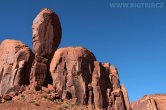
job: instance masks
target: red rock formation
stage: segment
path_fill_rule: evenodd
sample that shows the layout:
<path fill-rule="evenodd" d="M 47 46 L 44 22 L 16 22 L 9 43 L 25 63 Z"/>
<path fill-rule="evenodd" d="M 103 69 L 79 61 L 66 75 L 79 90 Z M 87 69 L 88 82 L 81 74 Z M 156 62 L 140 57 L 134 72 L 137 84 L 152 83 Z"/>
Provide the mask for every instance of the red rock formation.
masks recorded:
<path fill-rule="evenodd" d="M 53 80 L 53 84 L 56 88 L 57 91 L 63 99 L 69 99 L 76 98 L 78 103 L 81 104 L 90 105 L 94 108 L 99 109 L 105 109 L 109 108 L 111 110 L 129 110 L 131 109 L 126 109 L 126 104 L 129 104 L 129 101 L 124 99 L 120 84 L 119 79 L 118 73 L 116 68 L 108 63 L 103 64 L 99 62 L 95 61 L 95 56 L 91 52 L 84 48 L 78 47 L 69 47 L 65 48 L 62 48 L 57 50 L 55 53 L 50 65 L 50 70 Z M 127 94 L 125 90 L 125 97 L 126 95 Z"/>
<path fill-rule="evenodd" d="M 109 78 L 109 74 L 107 72 L 106 68 L 104 67 L 103 66 L 101 63 L 96 61 L 95 63 L 94 61 L 94 70 L 92 76 L 92 85 L 94 97 L 94 104 L 96 109 L 98 109 L 107 108 L 109 105 L 109 100 L 110 92 L 112 91 L 112 87 L 111 82 Z"/>
<path fill-rule="evenodd" d="M 50 65 L 50 70 L 53 80 L 53 85 L 56 87 L 57 91 L 63 99 L 64 98 L 70 99 L 73 98 L 77 98 L 77 102 L 80 104 L 86 104 L 88 101 L 89 92 L 88 85 L 90 84 L 91 80 L 92 73 L 93 69 L 93 61 L 95 61 L 96 60 L 94 55 L 91 52 L 84 48 L 78 47 L 69 47 L 65 48 L 62 48 L 57 50 L 55 53 Z"/>
<path fill-rule="evenodd" d="M 13 40 L 4 40 L 0 45 L 0 53 L 1 51 L 0 58 L 0 95 L 3 95 L 8 92 L 9 89 L 15 86 L 18 86 L 25 85 L 29 84 L 29 77 L 31 66 L 33 59 L 33 54 L 30 49 L 26 45 L 19 41 Z"/>
<path fill-rule="evenodd" d="M 35 19 L 34 19 L 32 28 L 33 30 L 33 46 L 35 54 L 35 58 L 32 69 L 31 76 L 31 80 L 32 86 L 34 82 L 36 84 L 33 86 L 39 85 L 43 85 L 51 82 L 50 78 L 51 78 L 49 71 L 49 65 L 55 51 L 58 47 L 61 39 L 61 27 L 59 19 L 57 15 L 51 10 L 45 8 L 39 13 Z"/>
<path fill-rule="evenodd" d="M 166 95 L 164 94 L 154 94 L 156 95 L 151 95 L 145 96 L 141 99 L 137 101 L 136 101 L 131 104 L 132 110 L 166 110 Z"/>
<path fill-rule="evenodd" d="M 94 62 L 95 64 L 95 68 L 93 74 L 92 81 L 94 96 L 94 100 L 96 108 L 100 108 L 99 109 L 103 108 L 111 110 L 131 110 L 126 108 L 129 105 L 125 105 L 129 103 L 129 100 L 125 100 L 122 89 L 121 88 L 118 73 L 117 69 L 114 66 L 107 63 L 102 64 L 98 62 Z M 99 80 L 96 80 L 97 79 Z M 99 97 L 101 98 L 98 98 Z"/>
<path fill-rule="evenodd" d="M 126 107 L 126 110 L 131 110 L 131 107 L 128 95 L 127 91 L 123 83 L 121 87 L 121 88 L 123 95 Z"/>
<path fill-rule="evenodd" d="M 35 59 L 33 54 L 29 48 L 24 44 L 20 41 L 8 40 L 3 41 L 0 45 L 0 95 L 5 95 L 4 94 L 17 89 L 17 91 L 26 89 L 26 86 L 22 86 L 22 89 L 20 89 L 20 85 L 27 85 L 30 81 L 30 85 L 31 89 L 40 89 L 48 94 L 50 99 L 53 100 L 57 98 L 66 99 L 71 99 L 79 104 L 86 105 L 90 105 L 94 109 L 100 109 L 107 110 L 105 109 L 114 110 L 131 110 L 130 104 L 127 92 L 124 86 L 121 87 L 117 69 L 112 65 L 108 63 L 103 63 L 97 62 L 95 57 L 92 52 L 91 52 L 85 48 L 79 47 L 71 47 L 63 48 L 56 50 L 57 49 L 61 39 L 61 27 L 59 19 L 57 15 L 52 11 L 48 9 L 43 9 L 37 16 L 33 22 L 33 46 L 35 54 Z M 13 94 L 9 95 L 9 94 L 3 97 L 3 99 L 11 100 L 13 98 Z M 143 106 L 138 104 L 133 104 L 133 108 L 138 108 Z M 52 83 L 54 84 L 47 87 L 42 87 Z M 49 93 L 53 91 L 55 93 Z M 30 90 L 26 92 L 31 92 Z"/>

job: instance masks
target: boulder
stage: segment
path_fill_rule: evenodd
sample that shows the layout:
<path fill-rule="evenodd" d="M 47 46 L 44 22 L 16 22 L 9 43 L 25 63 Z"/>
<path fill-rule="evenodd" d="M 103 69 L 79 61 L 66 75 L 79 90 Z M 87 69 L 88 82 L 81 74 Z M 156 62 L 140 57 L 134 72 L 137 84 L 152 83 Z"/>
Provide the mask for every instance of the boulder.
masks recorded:
<path fill-rule="evenodd" d="M 77 98 L 77 103 L 80 104 L 87 104 L 88 102 L 90 89 L 89 91 L 88 87 L 91 83 L 92 77 L 92 72 L 94 67 L 93 63 L 96 59 L 94 55 L 88 50 L 84 48 L 80 47 L 65 47 L 67 48 L 62 48 L 57 50 L 55 53 L 50 65 L 50 70 L 53 80 L 53 85 L 56 89 L 60 96 L 64 99 L 70 99 Z"/>
<path fill-rule="evenodd" d="M 61 33 L 62 35 L 61 25 L 57 14 L 52 11 L 52 10 L 45 8 L 37 15 L 33 22 L 32 28 L 33 34 L 32 33 L 33 41 L 33 46 L 35 54 L 35 59 L 33 63 L 31 74 L 31 82 L 32 86 L 36 86 L 39 85 L 39 86 L 43 85 L 47 86 L 48 83 L 52 83 L 51 74 L 50 76 L 49 68 L 50 62 L 52 58 L 54 53 L 58 47 L 61 40 Z"/>
<path fill-rule="evenodd" d="M 166 108 L 166 95 L 164 94 L 156 94 L 152 95 L 149 95 L 145 96 L 139 100 L 132 103 L 131 102 L 131 106 L 132 110 L 165 110 Z"/>
<path fill-rule="evenodd" d="M 13 99 L 12 98 L 10 95 L 7 95 L 3 96 L 3 98 L 5 101 L 9 101 Z"/>
<path fill-rule="evenodd" d="M 0 58 L 0 95 L 4 95 L 5 94 L 13 87 L 24 85 L 28 85 L 29 83 L 29 77 L 32 63 L 34 56 L 34 55 L 28 46 L 27 46 L 20 41 L 12 40 L 6 39 L 8 40 L 4 40 L 0 45 L 0 53 L 1 51 Z"/>
<path fill-rule="evenodd" d="M 39 56 L 44 57 L 49 59 L 49 57 L 52 58 L 52 57 L 48 55 L 53 55 L 55 51 L 58 47 L 61 40 L 61 35 L 62 33 L 61 26 L 58 15 L 50 9 L 44 8 L 36 17 L 33 22 L 32 29 L 33 45 L 34 51 L 36 56 Z"/>

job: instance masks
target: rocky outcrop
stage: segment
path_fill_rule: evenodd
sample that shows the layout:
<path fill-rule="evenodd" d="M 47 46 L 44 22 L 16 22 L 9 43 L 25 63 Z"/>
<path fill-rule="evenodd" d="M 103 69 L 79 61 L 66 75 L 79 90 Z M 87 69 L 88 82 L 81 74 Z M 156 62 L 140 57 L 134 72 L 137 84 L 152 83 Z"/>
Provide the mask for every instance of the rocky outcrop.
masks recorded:
<path fill-rule="evenodd" d="M 109 97 L 112 90 L 112 87 L 111 82 L 109 78 L 109 75 L 106 70 L 101 63 L 96 61 L 95 63 L 94 61 L 94 70 L 92 74 L 92 82 L 91 82 L 93 90 L 94 98 L 94 102 L 95 108 L 99 109 L 103 108 L 107 108 L 109 105 Z"/>
<path fill-rule="evenodd" d="M 77 102 L 80 104 L 86 104 L 88 100 L 89 96 L 89 91 L 88 87 L 91 82 L 92 76 L 93 67 L 93 63 L 96 59 L 94 55 L 91 52 L 84 48 L 78 47 L 68 47 L 66 48 L 62 48 L 57 50 L 55 53 L 50 65 L 50 70 L 53 80 L 53 84 L 56 88 L 57 91 L 63 99 L 65 98 L 69 99 L 73 98 L 77 98 Z"/>
<path fill-rule="evenodd" d="M 0 53 L 1 51 L 0 58 L 0 95 L 3 95 L 7 93 L 10 89 L 11 88 L 16 86 L 27 85 L 29 84 L 29 77 L 31 66 L 33 59 L 34 56 L 29 47 L 28 47 L 20 41 L 12 40 L 4 40 L 0 45 Z"/>
<path fill-rule="evenodd" d="M 33 46 L 35 54 L 35 59 L 33 63 L 31 74 L 31 83 L 33 86 L 42 85 L 49 83 L 51 83 L 51 78 L 49 70 L 49 65 L 55 51 L 58 47 L 61 40 L 61 36 L 62 32 L 61 31 L 61 27 L 59 19 L 56 13 L 53 12 L 53 11 L 46 8 L 39 13 L 35 19 L 34 19 L 32 28 L 33 30 Z"/>
<path fill-rule="evenodd" d="M 132 110 L 165 110 L 166 108 L 166 95 L 162 94 L 154 94 L 156 95 L 151 95 L 145 96 L 141 99 L 135 102 L 134 102 L 131 104 Z"/>
<path fill-rule="evenodd" d="M 124 100 L 126 107 L 127 110 L 131 110 L 131 107 L 128 94 L 126 89 L 124 85 L 125 84 L 122 84 L 121 89 L 123 94 Z"/>
<path fill-rule="evenodd" d="M 33 41 L 34 55 L 31 51 L 26 45 L 19 41 L 11 40 L 7 40 L 3 41 L 0 45 L 0 95 L 5 95 L 2 97 L 0 96 L 0 103 L 9 100 L 13 100 L 18 99 L 14 96 L 21 95 L 17 92 L 24 91 L 29 94 L 37 92 L 32 90 L 42 90 L 38 92 L 43 92 L 47 94 L 45 98 L 53 101 L 56 99 L 64 100 L 71 99 L 81 105 L 89 105 L 92 109 L 115 110 L 131 110 L 130 104 L 127 92 L 123 84 L 121 87 L 117 68 L 109 63 L 103 63 L 96 61 L 94 54 L 85 48 L 79 47 L 69 47 L 63 48 L 56 50 L 58 47 L 61 40 L 61 36 L 62 32 L 60 22 L 58 16 L 54 12 L 50 10 L 45 8 L 40 12 L 34 20 L 32 28 L 33 30 Z M 29 86 L 23 86 L 31 84 Z M 135 107 L 135 104 L 132 106 Z"/>
<path fill-rule="evenodd" d="M 118 73 L 116 68 L 108 63 L 103 64 L 99 62 L 97 62 L 95 56 L 88 50 L 84 48 L 80 47 L 68 47 L 66 48 L 62 48 L 57 50 L 55 53 L 50 65 L 50 70 L 53 80 L 53 85 L 56 89 L 62 99 L 71 99 L 76 98 L 77 103 L 84 105 L 91 105 L 93 109 L 94 108 L 99 109 L 105 109 L 109 108 L 111 110 L 128 110 L 130 109 L 126 109 L 126 104 L 129 104 L 129 101 L 124 99 L 123 93 L 121 89 Z"/>
<path fill-rule="evenodd" d="M 128 105 L 125 104 L 129 103 L 129 100 L 126 100 L 126 103 L 125 100 L 124 95 L 121 87 L 119 77 L 117 68 L 114 66 L 109 64 L 109 63 L 105 63 L 101 65 L 106 69 L 106 71 L 105 73 L 109 74 L 108 75 L 111 87 L 112 88 L 107 88 L 107 93 L 106 91 L 107 97 L 106 97 L 108 100 L 108 104 L 107 106 L 109 107 L 106 107 L 110 109 L 108 110 L 128 110 L 127 107 Z M 105 85 L 109 85 L 107 84 L 105 84 L 100 86 L 101 90 L 100 91 L 104 90 L 103 89 L 103 86 Z M 105 78 L 107 77 L 103 78 L 103 81 L 107 79 Z M 103 103 L 105 102 L 104 100 Z"/>

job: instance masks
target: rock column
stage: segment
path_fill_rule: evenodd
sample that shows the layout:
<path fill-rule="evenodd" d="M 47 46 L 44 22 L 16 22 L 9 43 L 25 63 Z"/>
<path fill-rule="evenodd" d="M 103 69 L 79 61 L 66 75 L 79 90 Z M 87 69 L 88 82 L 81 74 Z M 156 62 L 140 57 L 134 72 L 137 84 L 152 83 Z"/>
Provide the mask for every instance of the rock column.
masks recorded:
<path fill-rule="evenodd" d="M 61 34 L 62 34 L 60 22 L 58 16 L 53 11 L 46 8 L 40 12 L 34 20 L 32 25 L 33 33 L 32 38 L 33 36 L 33 46 L 35 55 L 35 59 L 32 66 L 30 80 L 32 88 L 35 87 L 39 87 L 45 85 L 49 84 L 47 83 L 52 83 L 51 75 L 50 74 L 49 69 L 49 65 L 53 56 L 54 53 L 58 47 L 61 40 Z"/>

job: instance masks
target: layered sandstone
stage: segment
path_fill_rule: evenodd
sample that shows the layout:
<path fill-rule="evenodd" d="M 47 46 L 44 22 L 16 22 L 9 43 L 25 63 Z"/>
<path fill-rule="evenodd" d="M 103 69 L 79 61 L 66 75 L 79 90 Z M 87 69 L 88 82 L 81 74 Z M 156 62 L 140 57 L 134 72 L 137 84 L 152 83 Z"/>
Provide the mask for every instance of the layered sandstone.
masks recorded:
<path fill-rule="evenodd" d="M 0 95 L 3 95 L 7 93 L 10 89 L 11 88 L 16 86 L 27 85 L 29 84 L 29 76 L 34 55 L 33 54 L 29 47 L 24 44 L 20 41 L 12 40 L 4 40 L 0 45 L 0 50 L 1 54 L 0 55 Z"/>
<path fill-rule="evenodd" d="M 134 102 L 131 104 L 132 110 L 165 110 L 166 108 L 166 95 L 164 94 L 156 94 L 154 95 L 149 95 L 145 96 L 139 100 Z"/>
<path fill-rule="evenodd" d="M 58 47 L 61 40 L 61 33 L 62 35 L 61 25 L 59 19 L 59 18 L 56 13 L 53 12 L 53 11 L 46 8 L 45 8 L 37 15 L 33 22 L 32 28 L 33 34 L 32 33 L 33 41 L 33 46 L 35 54 L 35 59 L 33 63 L 31 74 L 31 80 L 32 86 L 34 83 L 34 86 L 39 85 L 43 85 L 49 83 L 51 83 L 51 78 L 49 70 L 49 65 L 55 51 Z"/>

